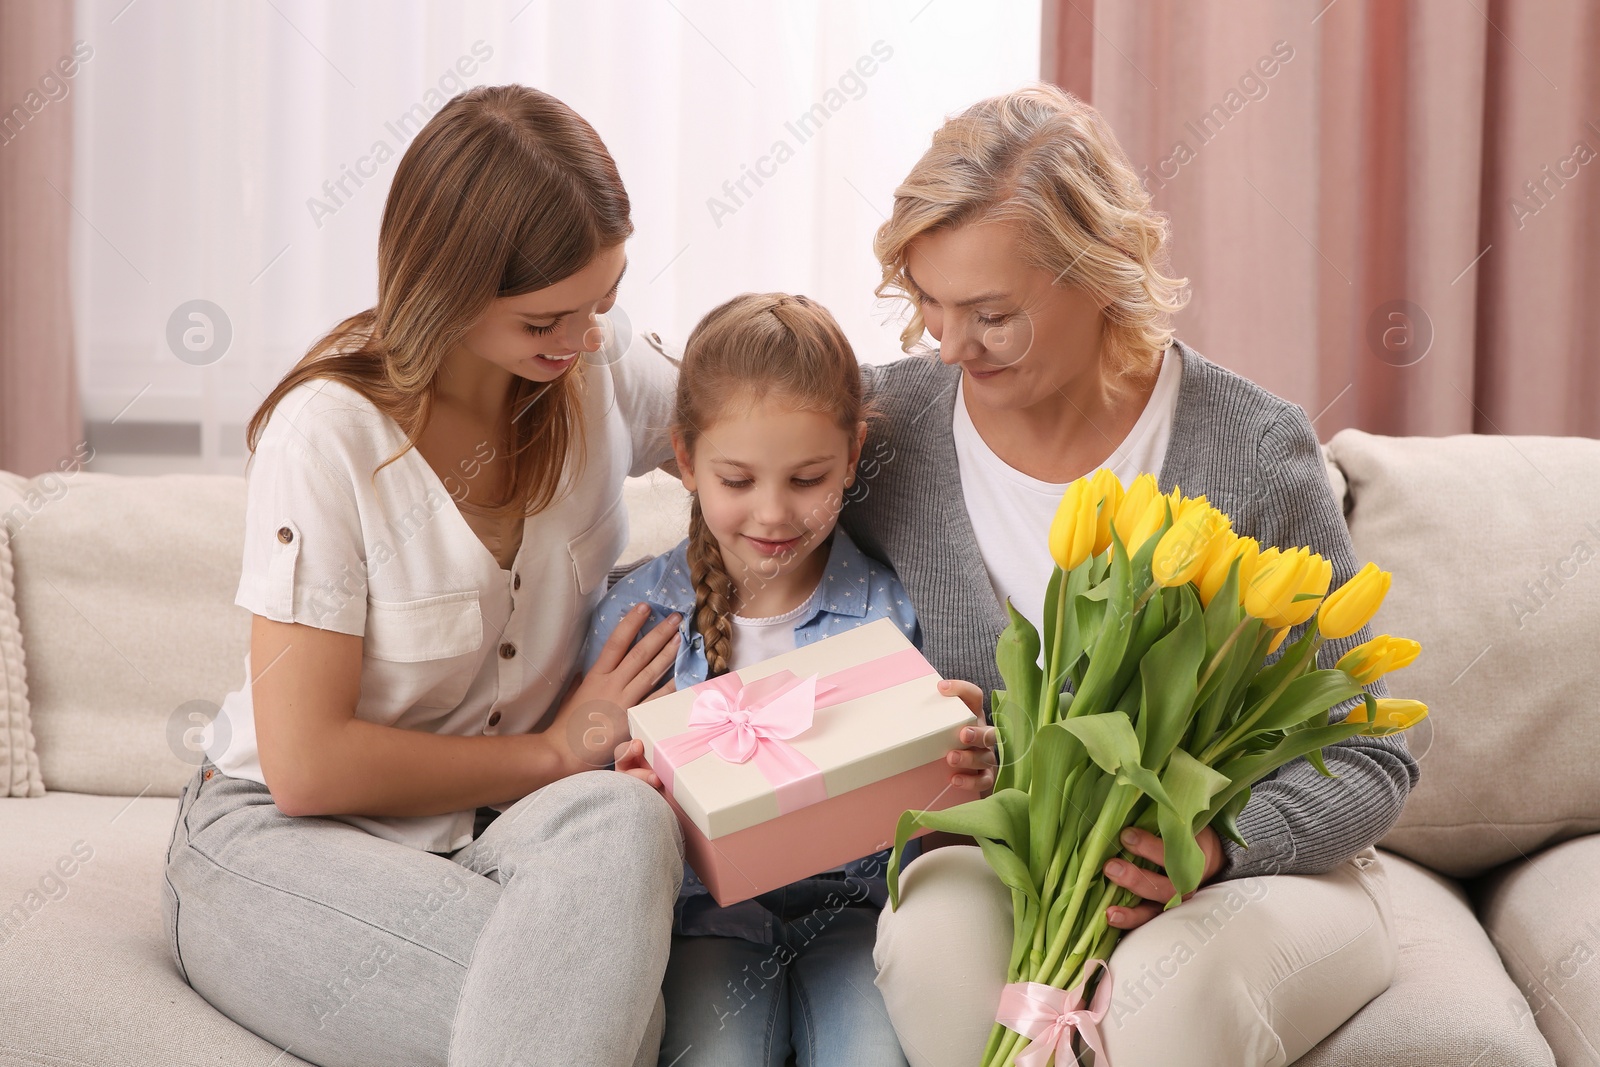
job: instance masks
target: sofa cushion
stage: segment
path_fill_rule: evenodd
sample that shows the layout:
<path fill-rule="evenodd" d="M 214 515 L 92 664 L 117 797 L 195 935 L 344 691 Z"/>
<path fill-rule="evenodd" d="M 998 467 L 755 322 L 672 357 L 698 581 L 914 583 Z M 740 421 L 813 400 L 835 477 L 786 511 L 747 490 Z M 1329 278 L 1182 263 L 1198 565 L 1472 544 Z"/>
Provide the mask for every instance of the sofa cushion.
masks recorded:
<path fill-rule="evenodd" d="M 36 799 L 0 798 L 0 953 L 4 958 L 0 995 L 0 1063 L 33 1065 L 116 1064 L 157 1067 L 216 1065 L 304 1067 L 304 1060 L 279 1050 L 218 1012 L 183 981 L 168 945 L 160 899 L 164 860 L 178 805 L 172 798 L 95 796 L 54 791 Z"/>
<path fill-rule="evenodd" d="M 18 602 L 39 768 L 44 788 L 104 794 L 176 796 L 202 754 L 192 741 L 229 691 L 243 684 L 250 614 L 234 605 L 243 545 L 244 477 L 182 475 L 141 477 L 76 472 L 58 487 L 6 474 L 0 493 L 34 491 L 42 506 L 29 507 L 13 538 Z M 675 545 L 686 533 L 688 498 L 679 481 L 657 470 L 624 486 L 631 535 L 624 559 L 653 556 Z"/>
<path fill-rule="evenodd" d="M 1571 837 L 1600 830 L 1600 780 L 1592 766 L 1600 747 L 1600 716 L 1594 715 L 1594 695 L 1600 684 L 1600 441 L 1566 438 L 1477 436 L 1388 438 L 1345 429 L 1328 446 L 1349 484 L 1349 525 L 1357 554 L 1394 572 L 1395 580 L 1372 629 L 1421 641 L 1423 653 L 1413 666 L 1387 679 L 1394 694 L 1428 703 L 1431 716 L 1406 736 L 1421 765 L 1421 778 L 1384 845 L 1444 874 L 1463 879 Z"/>
<path fill-rule="evenodd" d="M 1554 1067 L 1556 1060 L 1536 1027 L 1516 1023 L 1528 1014 L 1527 1004 L 1502 966 L 1460 886 L 1404 858 L 1379 849 L 1388 877 L 1399 950 L 1395 978 L 1387 989 L 1296 1062 L 1296 1067 L 1529 1067 Z"/>
<path fill-rule="evenodd" d="M 1595 886 L 1600 883 L 1600 835 L 1590 835 L 1557 845 L 1526 860 L 1509 864 L 1469 886 L 1480 918 L 1509 972 L 1522 990 L 1530 1013 L 1517 1019 L 1519 1027 L 1535 1021 L 1563 1067 L 1600 1065 L 1600 909 L 1596 908 Z"/>
<path fill-rule="evenodd" d="M 21 620 L 33 724 L 44 783 L 47 788 L 101 794 L 177 796 L 200 756 L 186 740 L 214 713 L 225 695 L 243 681 L 250 615 L 232 603 L 243 557 L 243 478 L 191 475 L 136 477 L 83 472 L 71 477 L 69 489 L 32 514 L 12 539 L 18 611 Z"/>
<path fill-rule="evenodd" d="M 10 543 L 12 528 L 3 517 L 14 508 L 25 510 L 25 490 L 27 480 L 8 472 L 0 472 L 0 796 L 29 797 L 42 795 L 44 791 L 31 721 L 20 622 L 17 615 L 15 600 L 14 567 Z"/>

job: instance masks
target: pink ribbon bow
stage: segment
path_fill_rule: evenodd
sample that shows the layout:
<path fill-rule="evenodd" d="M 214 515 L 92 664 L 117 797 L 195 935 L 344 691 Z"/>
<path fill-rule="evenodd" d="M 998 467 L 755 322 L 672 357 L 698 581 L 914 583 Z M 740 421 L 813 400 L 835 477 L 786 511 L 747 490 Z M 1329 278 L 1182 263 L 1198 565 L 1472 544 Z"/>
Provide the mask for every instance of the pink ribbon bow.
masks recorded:
<path fill-rule="evenodd" d="M 735 671 L 693 686 L 694 698 L 686 731 L 656 742 L 651 762 L 666 791 L 672 794 L 676 769 L 710 752 L 731 763 L 752 761 L 773 786 L 781 815 L 828 799 L 822 770 L 787 742 L 811 728 L 816 710 L 846 702 L 934 672 L 932 666 L 912 647 L 819 678 L 816 674 L 801 679 L 786 669 L 746 684 Z"/>
<path fill-rule="evenodd" d="M 1056 1067 L 1077 1066 L 1079 1061 L 1072 1047 L 1074 1033 L 1080 1033 L 1088 1046 L 1096 1053 L 1095 1067 L 1109 1067 L 1097 1026 L 1109 1007 L 1112 985 L 1108 969 L 1102 977 L 1090 1007 L 1083 1008 L 1083 989 L 1096 968 L 1105 969 L 1104 961 L 1092 960 L 1083 982 L 1069 991 L 1038 983 L 1012 983 L 1003 988 L 996 1019 L 1000 1024 L 1029 1038 L 1032 1044 L 1015 1058 L 1016 1067 L 1046 1067 L 1053 1054 Z"/>
<path fill-rule="evenodd" d="M 784 671 L 744 685 L 734 672 L 696 686 L 687 732 L 662 740 L 655 747 L 655 768 L 666 790 L 673 790 L 674 769 L 710 751 L 728 762 L 744 763 L 753 759 L 764 777 L 774 784 L 780 812 L 786 813 L 828 798 L 820 767 L 786 742 L 811 728 L 817 704 L 818 675 L 798 679 L 792 672 Z"/>

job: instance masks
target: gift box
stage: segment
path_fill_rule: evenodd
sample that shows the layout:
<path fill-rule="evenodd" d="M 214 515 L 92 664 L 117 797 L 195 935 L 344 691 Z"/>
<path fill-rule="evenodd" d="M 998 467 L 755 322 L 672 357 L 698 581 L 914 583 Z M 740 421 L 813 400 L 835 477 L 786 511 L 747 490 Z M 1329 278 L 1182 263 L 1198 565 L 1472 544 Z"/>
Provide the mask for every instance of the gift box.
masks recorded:
<path fill-rule="evenodd" d="M 959 730 L 975 721 L 963 701 L 938 692 L 940 677 L 891 620 L 883 619 L 629 709 L 631 736 L 643 740 L 645 752 L 682 824 L 689 863 L 720 905 L 724 907 L 892 846 L 898 818 L 905 809 L 940 809 L 971 798 L 949 786 L 948 751 L 960 747 Z"/>

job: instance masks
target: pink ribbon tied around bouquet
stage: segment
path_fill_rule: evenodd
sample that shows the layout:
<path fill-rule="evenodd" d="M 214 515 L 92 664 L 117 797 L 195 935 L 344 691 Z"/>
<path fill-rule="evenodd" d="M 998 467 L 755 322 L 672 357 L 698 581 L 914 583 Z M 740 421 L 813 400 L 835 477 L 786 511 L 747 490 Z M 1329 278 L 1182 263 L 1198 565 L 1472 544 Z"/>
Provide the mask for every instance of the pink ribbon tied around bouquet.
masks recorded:
<path fill-rule="evenodd" d="M 687 732 L 659 741 L 655 747 L 655 769 L 666 790 L 672 791 L 675 768 L 692 761 L 709 750 L 728 762 L 743 763 L 754 760 L 760 772 L 773 784 L 780 812 L 786 813 L 828 799 L 821 768 L 786 742 L 811 728 L 817 706 L 818 675 L 798 678 L 792 672 L 782 671 L 746 685 L 732 672 L 696 686 Z"/>
<path fill-rule="evenodd" d="M 1109 1007 L 1112 989 L 1109 970 L 1102 977 L 1090 1007 L 1083 1007 L 1083 990 L 1096 968 L 1107 969 L 1103 960 L 1092 960 L 1082 983 L 1070 990 L 1063 990 L 1039 983 L 1012 983 L 1003 988 L 996 1019 L 1000 1024 L 1029 1038 L 1032 1044 L 1015 1058 L 1016 1067 L 1046 1067 L 1053 1054 L 1056 1067 L 1077 1066 L 1080 1062 L 1072 1048 L 1074 1033 L 1081 1033 L 1085 1042 L 1095 1053 L 1095 1067 L 1110 1067 L 1097 1026 Z"/>

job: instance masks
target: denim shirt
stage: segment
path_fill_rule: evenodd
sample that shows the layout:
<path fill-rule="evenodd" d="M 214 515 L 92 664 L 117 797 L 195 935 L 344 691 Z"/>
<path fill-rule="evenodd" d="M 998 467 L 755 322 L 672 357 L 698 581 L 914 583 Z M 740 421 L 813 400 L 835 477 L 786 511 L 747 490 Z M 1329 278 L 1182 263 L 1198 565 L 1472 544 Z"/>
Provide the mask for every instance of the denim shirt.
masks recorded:
<path fill-rule="evenodd" d="M 892 570 L 864 555 L 841 526 L 832 532 L 828 559 L 810 612 L 797 619 L 793 630 L 797 648 L 883 618 L 891 618 L 913 644 L 921 648 L 921 633 L 908 595 Z M 687 539 L 668 552 L 636 568 L 611 587 L 594 614 L 583 657 L 583 671 L 590 670 L 620 619 L 638 603 L 648 603 L 652 613 L 641 634 L 675 611 L 682 616 L 680 644 L 675 663 L 675 684 L 680 690 L 707 680 L 708 668 L 702 637 L 692 629 L 695 594 L 686 557 Z M 733 936 L 763 944 L 773 944 L 784 889 L 720 908 L 688 865 L 675 910 L 675 934 Z M 839 906 L 868 904 L 881 908 L 887 897 L 885 877 L 890 850 L 847 863 L 845 870 L 804 880 L 793 887 L 827 891 Z M 921 853 L 919 839 L 907 845 L 903 863 Z"/>

